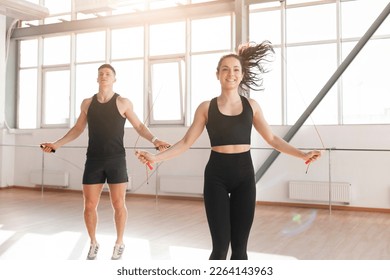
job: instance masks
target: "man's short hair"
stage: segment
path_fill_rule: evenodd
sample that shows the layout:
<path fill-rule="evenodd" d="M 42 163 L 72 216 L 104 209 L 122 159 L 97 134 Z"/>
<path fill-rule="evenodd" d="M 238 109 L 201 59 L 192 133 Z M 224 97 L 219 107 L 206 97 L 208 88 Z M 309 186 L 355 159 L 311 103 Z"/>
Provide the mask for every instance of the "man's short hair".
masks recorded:
<path fill-rule="evenodd" d="M 113 70 L 111 71 L 115 74 L 113 75 L 116 75 L 116 72 L 114 68 L 109 64 L 102 64 L 98 69 L 98 71 L 104 68 L 109 68 L 107 69 Z"/>

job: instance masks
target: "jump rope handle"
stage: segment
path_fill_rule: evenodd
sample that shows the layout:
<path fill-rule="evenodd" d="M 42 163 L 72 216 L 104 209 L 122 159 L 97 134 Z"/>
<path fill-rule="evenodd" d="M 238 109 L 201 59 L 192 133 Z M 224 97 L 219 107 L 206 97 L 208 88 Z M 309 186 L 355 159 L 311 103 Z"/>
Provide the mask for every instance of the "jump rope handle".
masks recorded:
<path fill-rule="evenodd" d="M 306 161 L 305 160 L 305 164 L 309 164 L 311 161 L 311 159 L 310 159 Z"/>
<path fill-rule="evenodd" d="M 151 163 L 149 162 L 146 163 L 146 164 L 150 170 L 153 170 L 153 167 Z M 159 151 L 159 147 L 155 147 L 156 150 Z M 171 147 L 170 146 L 169 144 L 167 148 Z"/>
<path fill-rule="evenodd" d="M 149 162 L 146 163 L 146 164 L 150 170 L 153 170 L 153 167 L 151 163 Z"/>
<path fill-rule="evenodd" d="M 52 153 L 54 153 L 57 152 L 53 149 L 52 148 L 50 152 Z M 46 147 L 44 145 L 40 145 L 40 149 L 41 147 L 42 149 Z"/>

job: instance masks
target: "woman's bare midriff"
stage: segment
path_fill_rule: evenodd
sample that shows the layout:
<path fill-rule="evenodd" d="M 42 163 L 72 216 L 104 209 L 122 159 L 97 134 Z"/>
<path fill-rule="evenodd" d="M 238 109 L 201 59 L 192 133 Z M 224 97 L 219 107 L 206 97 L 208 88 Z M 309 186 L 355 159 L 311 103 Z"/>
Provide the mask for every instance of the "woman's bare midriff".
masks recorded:
<path fill-rule="evenodd" d="M 232 153 L 230 154 L 237 153 L 241 153 L 246 152 L 250 149 L 250 145 L 246 144 L 243 144 L 239 145 L 231 145 L 215 146 L 211 148 L 214 151 L 220 153 Z"/>

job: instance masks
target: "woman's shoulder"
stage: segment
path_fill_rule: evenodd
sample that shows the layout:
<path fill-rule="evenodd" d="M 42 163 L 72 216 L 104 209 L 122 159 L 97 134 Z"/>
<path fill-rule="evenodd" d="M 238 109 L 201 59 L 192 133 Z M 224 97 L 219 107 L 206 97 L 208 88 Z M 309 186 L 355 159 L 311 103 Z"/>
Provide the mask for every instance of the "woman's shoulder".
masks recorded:
<path fill-rule="evenodd" d="M 211 100 L 205 100 L 207 101 L 202 101 L 199 106 L 209 106 L 209 105 L 211 102 Z"/>
<path fill-rule="evenodd" d="M 254 113 L 258 112 L 257 111 L 261 110 L 260 107 L 259 103 L 255 100 L 249 97 L 243 97 L 247 99 Z"/>
<path fill-rule="evenodd" d="M 248 99 L 249 105 L 250 103 L 253 107 L 253 105 L 257 105 L 258 107 L 258 103 L 255 99 L 248 97 L 244 97 L 247 101 Z"/>
<path fill-rule="evenodd" d="M 204 101 L 200 103 L 197 109 L 197 111 L 208 111 L 209 105 L 210 107 L 210 102 L 211 102 L 209 99 L 208 101 Z"/>

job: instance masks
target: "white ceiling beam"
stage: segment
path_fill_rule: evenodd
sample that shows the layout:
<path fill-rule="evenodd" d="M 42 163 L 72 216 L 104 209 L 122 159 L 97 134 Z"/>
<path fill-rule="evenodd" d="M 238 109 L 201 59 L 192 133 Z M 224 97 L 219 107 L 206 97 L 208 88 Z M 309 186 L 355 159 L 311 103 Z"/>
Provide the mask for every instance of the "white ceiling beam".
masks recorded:
<path fill-rule="evenodd" d="M 32 37 L 74 32 L 79 32 L 97 30 L 104 28 L 113 28 L 142 25 L 146 23 L 152 24 L 168 22 L 171 22 L 188 18 L 206 17 L 209 15 L 225 14 L 234 12 L 235 7 L 234 0 L 222 0 L 196 4 L 185 5 L 173 8 L 169 8 L 158 10 L 153 10 L 128 14 L 110 16 L 106 16 L 90 19 L 79 20 L 29 27 L 17 28 L 13 31 L 12 38 L 15 39 L 23 39 Z"/>
<path fill-rule="evenodd" d="M 22 0 L 0 0 L 0 14 L 16 19 L 23 20 L 37 20 L 42 19 L 49 16 L 49 11 L 46 7 Z"/>

